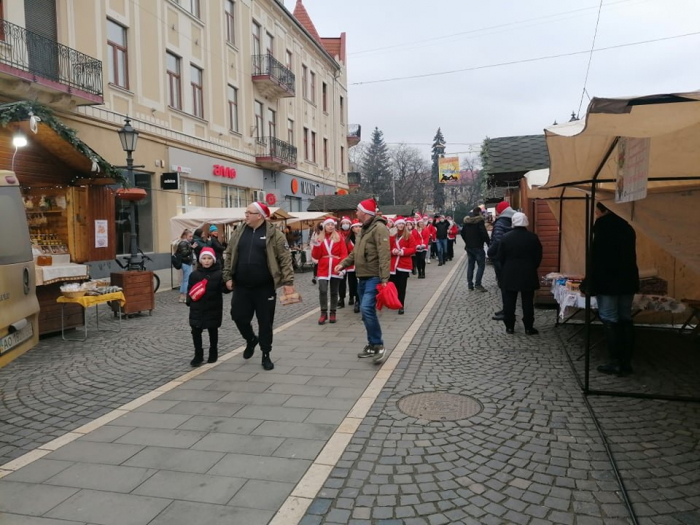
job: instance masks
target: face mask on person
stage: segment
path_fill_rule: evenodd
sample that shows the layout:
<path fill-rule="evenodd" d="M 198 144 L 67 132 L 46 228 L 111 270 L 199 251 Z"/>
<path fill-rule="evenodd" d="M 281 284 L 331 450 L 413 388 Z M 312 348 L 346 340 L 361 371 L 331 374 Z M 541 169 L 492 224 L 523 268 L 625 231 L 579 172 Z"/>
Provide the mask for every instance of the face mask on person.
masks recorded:
<path fill-rule="evenodd" d="M 341 226 L 344 231 L 348 231 L 350 229 L 350 225 L 346 223 Z"/>

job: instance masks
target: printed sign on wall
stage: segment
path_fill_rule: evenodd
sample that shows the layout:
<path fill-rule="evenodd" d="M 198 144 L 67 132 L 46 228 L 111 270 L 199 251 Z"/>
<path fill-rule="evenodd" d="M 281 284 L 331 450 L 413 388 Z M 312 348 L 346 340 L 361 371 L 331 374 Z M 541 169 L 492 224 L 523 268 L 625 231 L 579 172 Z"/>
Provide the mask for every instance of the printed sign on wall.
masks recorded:
<path fill-rule="evenodd" d="M 647 196 L 647 191 L 650 153 L 650 138 L 637 138 L 621 137 L 618 143 L 617 152 L 616 186 L 615 197 L 615 203 L 630 202 L 643 199 Z"/>

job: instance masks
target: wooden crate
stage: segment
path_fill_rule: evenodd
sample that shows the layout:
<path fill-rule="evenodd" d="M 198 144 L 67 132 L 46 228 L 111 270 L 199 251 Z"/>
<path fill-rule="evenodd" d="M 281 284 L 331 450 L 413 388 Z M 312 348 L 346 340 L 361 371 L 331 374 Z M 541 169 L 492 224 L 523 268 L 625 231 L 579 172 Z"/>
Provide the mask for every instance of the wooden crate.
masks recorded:
<path fill-rule="evenodd" d="M 153 285 L 153 272 L 149 271 L 128 271 L 126 272 L 117 272 L 111 273 L 111 284 L 122 288 L 126 299 L 126 303 L 122 308 L 122 314 L 126 315 L 146 311 L 151 313 L 155 306 L 155 299 Z"/>
<path fill-rule="evenodd" d="M 55 283 L 46 285 L 37 286 L 36 289 L 37 298 L 40 304 L 39 321 L 39 334 L 42 335 L 61 331 L 61 313 L 62 305 L 55 300 L 61 295 L 60 286 L 64 283 Z M 74 328 L 83 326 L 85 321 L 85 311 L 83 307 L 78 304 L 65 304 L 64 319 L 64 325 L 66 329 Z"/>

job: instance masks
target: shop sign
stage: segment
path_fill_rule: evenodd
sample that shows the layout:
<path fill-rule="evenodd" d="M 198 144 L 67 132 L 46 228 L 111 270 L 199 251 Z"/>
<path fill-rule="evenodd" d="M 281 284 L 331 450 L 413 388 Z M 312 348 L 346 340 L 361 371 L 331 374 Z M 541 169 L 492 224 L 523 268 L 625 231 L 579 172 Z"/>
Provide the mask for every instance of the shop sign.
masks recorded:
<path fill-rule="evenodd" d="M 315 183 L 308 181 L 302 181 L 301 184 L 301 189 L 302 193 L 313 196 L 316 196 L 316 187 Z"/>
<path fill-rule="evenodd" d="M 215 164 L 212 172 L 214 176 L 222 177 L 231 179 L 235 179 L 237 175 L 236 169 L 231 167 Z"/>
<path fill-rule="evenodd" d="M 175 190 L 179 189 L 179 174 L 176 172 L 171 172 L 167 173 L 163 173 L 160 178 L 161 184 L 161 189 L 166 190 Z"/>
<path fill-rule="evenodd" d="M 291 181 L 291 188 L 292 194 L 297 194 L 299 190 L 299 183 L 297 179 L 295 178 L 294 177 Z"/>
<path fill-rule="evenodd" d="M 650 138 L 639 138 L 621 137 L 618 143 L 615 203 L 631 202 L 646 198 L 648 182 L 650 151 Z"/>
<path fill-rule="evenodd" d="M 192 170 L 190 169 L 192 168 L 178 165 L 171 165 L 171 170 L 175 172 L 180 173 L 190 174 Z"/>
<path fill-rule="evenodd" d="M 269 206 L 274 206 L 277 202 L 277 198 L 275 194 L 273 193 L 267 193 L 265 197 L 266 204 Z"/>

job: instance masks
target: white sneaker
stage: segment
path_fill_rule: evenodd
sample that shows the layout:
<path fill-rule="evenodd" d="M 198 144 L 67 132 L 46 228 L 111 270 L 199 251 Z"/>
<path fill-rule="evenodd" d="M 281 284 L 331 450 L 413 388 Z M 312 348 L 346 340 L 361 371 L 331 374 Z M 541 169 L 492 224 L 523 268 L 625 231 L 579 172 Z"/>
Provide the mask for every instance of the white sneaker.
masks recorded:
<path fill-rule="evenodd" d="M 374 355 L 374 364 L 381 364 L 385 361 L 388 356 L 385 349 L 384 345 L 373 345 Z"/>
<path fill-rule="evenodd" d="M 373 345 L 367 344 L 361 352 L 357 354 L 358 359 L 359 358 L 364 358 L 375 357 L 375 352 L 372 346 Z"/>
<path fill-rule="evenodd" d="M 430 264 L 431 262 L 430 258 L 429 260 L 428 258 L 426 261 L 427 264 Z"/>

